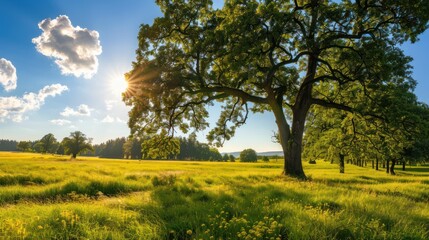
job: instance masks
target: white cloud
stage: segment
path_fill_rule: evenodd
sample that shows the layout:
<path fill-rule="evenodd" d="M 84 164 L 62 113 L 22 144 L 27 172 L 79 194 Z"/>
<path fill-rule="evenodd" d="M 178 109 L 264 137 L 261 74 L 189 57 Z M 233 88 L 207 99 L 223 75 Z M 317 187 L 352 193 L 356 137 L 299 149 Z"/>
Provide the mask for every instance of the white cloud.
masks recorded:
<path fill-rule="evenodd" d="M 78 106 L 76 110 L 72 108 L 68 107 L 67 107 L 59 114 L 66 117 L 75 116 L 90 116 L 93 109 L 89 108 L 89 106 L 85 104 L 82 104 Z"/>
<path fill-rule="evenodd" d="M 105 100 L 106 108 L 106 110 L 110 111 L 111 109 L 112 111 L 113 106 L 117 104 L 119 102 L 116 100 Z"/>
<path fill-rule="evenodd" d="M 116 120 L 114 118 L 108 115 L 103 119 L 102 118 L 101 122 L 106 123 L 112 123 Z"/>
<path fill-rule="evenodd" d="M 123 120 L 118 117 L 115 118 L 110 116 L 111 115 L 107 115 L 104 119 L 101 120 L 101 122 L 106 123 L 115 123 L 113 122 L 121 123 L 125 123 L 127 122 Z"/>
<path fill-rule="evenodd" d="M 0 58 L 0 83 L 4 88 L 7 92 L 8 91 L 16 89 L 17 84 L 17 80 L 16 69 L 13 64 L 9 61 L 3 58 Z"/>
<path fill-rule="evenodd" d="M 71 123 L 71 121 L 64 119 L 54 119 L 50 121 L 52 123 L 56 125 L 63 126 Z"/>
<path fill-rule="evenodd" d="M 102 48 L 99 39 L 99 33 L 93 30 L 89 30 L 78 26 L 74 27 L 67 15 L 61 15 L 53 20 L 49 18 L 42 20 L 38 25 L 43 32 L 40 36 L 32 39 L 32 42 L 36 45 L 36 49 L 45 56 L 56 58 L 55 62 L 60 68 L 63 75 L 70 75 L 72 74 L 77 77 L 83 76 L 85 78 L 89 79 L 98 71 L 98 60 L 97 55 L 102 54 Z"/>
<path fill-rule="evenodd" d="M 48 96 L 55 97 L 53 96 L 59 95 L 68 90 L 67 86 L 59 84 L 55 84 L 46 86 L 37 93 L 29 92 L 31 93 L 26 93 L 20 98 L 15 96 L 9 97 L 0 97 L 0 122 L 4 122 L 7 118 L 15 122 L 20 122 L 28 117 L 23 116 L 27 111 L 37 110 L 44 104 L 45 100 Z"/>

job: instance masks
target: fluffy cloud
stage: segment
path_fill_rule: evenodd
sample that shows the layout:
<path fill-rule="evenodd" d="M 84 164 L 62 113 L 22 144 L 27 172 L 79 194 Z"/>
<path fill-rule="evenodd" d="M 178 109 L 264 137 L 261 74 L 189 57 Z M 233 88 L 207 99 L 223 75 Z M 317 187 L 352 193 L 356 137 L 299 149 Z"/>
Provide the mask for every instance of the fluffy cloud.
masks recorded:
<path fill-rule="evenodd" d="M 68 90 L 67 86 L 59 84 L 55 84 L 46 86 L 37 93 L 29 92 L 31 93 L 25 93 L 21 98 L 13 96 L 11 97 L 0 97 L 0 122 L 4 122 L 7 118 L 15 122 L 20 122 L 27 117 L 23 116 L 26 112 L 39 109 L 44 103 L 46 98 L 50 96 L 53 97 L 59 95 Z"/>
<path fill-rule="evenodd" d="M 56 125 L 63 126 L 71 123 L 71 121 L 64 119 L 54 119 L 50 121 L 52 123 Z"/>
<path fill-rule="evenodd" d="M 67 107 L 59 114 L 66 117 L 73 116 L 90 116 L 91 112 L 94 109 L 89 108 L 89 106 L 85 104 L 82 104 L 78 106 L 76 110 L 72 108 L 68 107 Z"/>
<path fill-rule="evenodd" d="M 45 19 L 38 24 L 39 28 L 44 32 L 39 36 L 31 40 L 36 45 L 36 49 L 45 56 L 56 58 L 55 63 L 60 67 L 62 74 L 67 75 L 73 74 L 77 77 L 83 76 L 85 78 L 89 79 L 97 72 L 98 66 L 98 60 L 97 55 L 102 54 L 102 48 L 99 39 L 99 33 L 93 30 L 89 30 L 78 26 L 74 27 L 68 17 L 69 16 L 61 15 L 54 19 Z"/>
<path fill-rule="evenodd" d="M 16 69 L 13 64 L 9 61 L 3 58 L 0 58 L 0 84 L 3 85 L 3 86 L 6 91 L 10 91 L 11 90 L 16 89 L 17 84 L 17 80 Z"/>
<path fill-rule="evenodd" d="M 116 122 L 121 123 L 125 123 L 127 122 L 117 117 L 115 118 L 108 115 L 103 119 L 102 118 L 101 122 L 106 123 L 112 123 Z"/>

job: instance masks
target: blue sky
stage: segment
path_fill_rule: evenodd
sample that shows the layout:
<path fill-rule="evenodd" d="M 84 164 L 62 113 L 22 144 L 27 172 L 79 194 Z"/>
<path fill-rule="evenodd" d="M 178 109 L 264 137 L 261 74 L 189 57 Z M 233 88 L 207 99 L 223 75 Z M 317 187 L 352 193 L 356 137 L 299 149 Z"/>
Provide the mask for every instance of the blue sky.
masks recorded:
<path fill-rule="evenodd" d="M 124 73 L 130 70 L 137 46 L 137 34 L 141 23 L 152 23 L 154 18 L 161 14 L 154 1 L 138 0 L 84 0 L 62 1 L 0 0 L 0 68 L 12 81 L 0 80 L 0 139 L 35 140 L 48 133 L 53 133 L 59 141 L 77 129 L 93 139 L 93 143 L 100 143 L 113 138 L 126 136 L 130 133 L 126 123 L 128 110 L 121 101 L 120 92 Z M 281 150 L 280 145 L 271 142 L 271 137 L 276 128 L 272 113 L 251 115 L 247 124 L 238 130 L 235 137 L 219 150 L 224 152 L 239 151 L 245 148 L 252 148 L 258 151 Z M 425 33 L 417 44 L 406 44 L 402 47 L 407 55 L 413 56 L 414 77 L 419 83 L 416 93 L 420 100 L 429 104 L 429 82 L 426 74 L 428 65 L 429 43 L 429 33 Z M 75 31 L 78 36 L 74 41 L 61 36 L 61 31 Z M 210 111 L 213 124 L 218 113 L 218 107 L 212 107 Z M 202 142 L 207 130 L 198 134 Z M 63 55 L 69 56 L 69 61 L 61 60 Z M 219 7 L 222 1 L 215 1 Z"/>

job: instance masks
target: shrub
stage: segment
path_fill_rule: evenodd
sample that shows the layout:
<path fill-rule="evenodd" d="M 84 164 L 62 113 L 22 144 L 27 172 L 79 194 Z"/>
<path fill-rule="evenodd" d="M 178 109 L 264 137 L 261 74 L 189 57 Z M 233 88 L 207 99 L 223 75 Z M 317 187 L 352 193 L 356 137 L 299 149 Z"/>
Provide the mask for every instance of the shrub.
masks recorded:
<path fill-rule="evenodd" d="M 240 161 L 243 162 L 257 162 L 257 155 L 255 150 L 251 149 L 244 149 L 240 154 Z"/>
<path fill-rule="evenodd" d="M 267 162 L 269 162 L 269 158 L 267 156 L 263 156 L 262 159 L 262 161 Z"/>
<path fill-rule="evenodd" d="M 309 164 L 316 164 L 316 160 L 312 159 L 314 160 L 309 160 Z"/>

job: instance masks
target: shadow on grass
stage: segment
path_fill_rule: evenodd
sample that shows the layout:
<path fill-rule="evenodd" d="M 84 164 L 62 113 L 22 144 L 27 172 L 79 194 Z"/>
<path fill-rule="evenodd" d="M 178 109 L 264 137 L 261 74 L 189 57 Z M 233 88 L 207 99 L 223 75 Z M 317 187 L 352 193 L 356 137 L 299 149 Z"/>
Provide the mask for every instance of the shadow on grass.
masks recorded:
<path fill-rule="evenodd" d="M 118 181 L 98 181 L 94 180 L 87 182 L 82 182 L 72 181 L 60 186 L 53 186 L 44 190 L 36 191 L 6 191 L 0 192 L 0 205 L 17 203 L 21 201 L 30 202 L 32 201 L 40 203 L 48 203 L 70 201 L 84 201 L 96 199 L 103 196 L 114 196 L 139 191 L 147 190 L 151 186 L 147 185 L 138 185 L 130 184 Z"/>
<path fill-rule="evenodd" d="M 406 167 L 406 170 L 404 171 L 401 170 L 403 169 L 395 169 L 396 171 L 400 170 L 398 171 L 405 172 L 413 172 L 424 173 L 428 173 L 429 175 L 429 166 L 422 166 L 416 167 L 412 166 L 414 167 Z"/>

